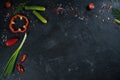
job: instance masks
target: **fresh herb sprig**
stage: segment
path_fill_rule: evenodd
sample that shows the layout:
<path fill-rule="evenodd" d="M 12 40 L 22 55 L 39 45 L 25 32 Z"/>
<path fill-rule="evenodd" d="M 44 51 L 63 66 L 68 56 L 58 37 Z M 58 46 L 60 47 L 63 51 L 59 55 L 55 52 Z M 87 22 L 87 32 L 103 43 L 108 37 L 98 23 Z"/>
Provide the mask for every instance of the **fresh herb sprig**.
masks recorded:
<path fill-rule="evenodd" d="M 15 10 L 13 14 L 16 15 L 14 14 L 20 13 L 20 10 L 21 12 L 29 1 L 26 1 L 26 2 L 18 4 L 15 8 Z"/>

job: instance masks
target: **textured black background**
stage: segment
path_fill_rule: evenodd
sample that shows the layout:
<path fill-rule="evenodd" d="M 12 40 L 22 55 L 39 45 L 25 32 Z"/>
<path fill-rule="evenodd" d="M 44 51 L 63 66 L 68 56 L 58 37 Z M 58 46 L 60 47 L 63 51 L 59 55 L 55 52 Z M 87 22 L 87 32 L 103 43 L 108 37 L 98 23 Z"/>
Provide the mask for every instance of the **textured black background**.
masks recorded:
<path fill-rule="evenodd" d="M 27 15 L 30 20 L 29 30 L 27 31 L 28 35 L 28 37 L 18 57 L 18 61 L 19 63 L 19 59 L 23 53 L 27 53 L 28 57 L 26 61 L 23 65 L 25 69 L 25 73 L 23 74 L 19 74 L 15 68 L 15 70 L 13 74 L 10 78 L 5 80 L 120 80 L 120 46 L 120 32 L 119 25 L 118 25 L 112 22 L 113 18 L 111 14 L 111 10 L 109 10 L 105 9 L 103 14 L 99 13 L 100 8 L 103 3 L 110 5 L 117 8 L 120 8 L 119 4 L 120 2 L 116 0 L 111 1 L 109 0 L 48 0 L 32 0 L 27 4 L 30 5 L 42 5 L 46 7 L 46 12 L 40 12 L 48 21 L 48 23 L 46 24 L 41 23 L 36 17 L 32 15 L 31 11 L 24 11 L 20 13 L 26 15 Z M 17 34 L 17 35 L 10 32 L 8 27 L 9 19 L 11 18 L 12 14 L 8 17 L 5 22 L 5 16 L 7 12 L 11 12 L 11 10 L 4 8 L 4 2 L 8 1 L 1 0 L 0 7 L 0 38 L 4 33 L 4 35 L 8 37 L 18 36 L 20 37 L 20 41 L 14 46 L 10 47 L 5 47 L 3 43 L 2 42 L 2 38 L 1 38 L 0 39 L 1 41 L 0 54 L 0 72 L 1 72 L 8 59 L 19 45 L 23 37 L 24 33 L 22 34 Z M 72 6 L 73 8 L 77 8 L 77 11 L 81 14 L 77 17 L 76 18 L 75 15 L 76 14 L 67 12 L 67 15 L 61 14 L 60 15 L 55 13 L 54 10 L 59 4 L 63 4 L 61 5 L 66 9 L 67 9 Z M 94 2 L 95 6 L 95 9 L 91 11 L 86 11 L 86 7 L 90 2 Z M 13 0 L 12 3 L 15 6 L 21 2 L 23 2 L 26 0 Z M 84 16 L 86 20 L 83 20 L 79 19 L 79 18 Z M 106 22 L 102 22 L 102 19 L 106 20 L 104 21 Z M 95 17 L 95 15 L 98 15 L 98 18 Z M 108 17 L 110 17 L 110 20 L 107 20 Z"/>

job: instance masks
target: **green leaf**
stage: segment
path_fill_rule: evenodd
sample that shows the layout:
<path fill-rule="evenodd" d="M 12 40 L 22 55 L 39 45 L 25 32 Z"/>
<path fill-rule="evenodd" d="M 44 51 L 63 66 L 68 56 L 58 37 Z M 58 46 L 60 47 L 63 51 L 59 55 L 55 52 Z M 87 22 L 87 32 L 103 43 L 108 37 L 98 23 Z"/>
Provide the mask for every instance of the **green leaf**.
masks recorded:
<path fill-rule="evenodd" d="M 120 10 L 116 9 L 117 8 L 112 8 L 112 14 L 114 18 L 120 20 Z"/>
<path fill-rule="evenodd" d="M 24 8 L 25 6 L 29 1 L 26 1 L 26 2 L 18 4 L 15 9 L 14 14 L 13 12 L 14 15 L 21 12 Z"/>

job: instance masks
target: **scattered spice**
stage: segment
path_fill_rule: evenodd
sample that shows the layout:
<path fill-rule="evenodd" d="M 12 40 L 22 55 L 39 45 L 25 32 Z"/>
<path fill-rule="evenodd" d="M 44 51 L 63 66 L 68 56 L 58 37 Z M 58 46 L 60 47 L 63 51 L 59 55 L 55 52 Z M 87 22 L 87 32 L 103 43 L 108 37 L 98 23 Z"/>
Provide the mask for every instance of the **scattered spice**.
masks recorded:
<path fill-rule="evenodd" d="M 5 44 L 7 45 L 5 46 L 9 46 L 7 47 L 12 46 L 16 44 L 18 40 L 18 38 L 11 38 L 7 40 Z"/>
<path fill-rule="evenodd" d="M 14 33 L 18 33 L 22 32 L 23 33 L 24 31 L 25 33 L 28 28 L 29 21 L 27 17 L 23 15 L 18 14 L 14 16 L 13 16 L 10 21 L 9 27 L 12 32 Z M 19 27 L 16 31 L 15 28 L 13 26 L 15 25 L 15 21 L 18 17 L 20 20 L 24 20 L 23 19 L 27 22 L 21 27 Z"/>
<path fill-rule="evenodd" d="M 11 1 L 10 3 L 9 1 L 5 3 L 5 7 L 8 8 L 12 7 L 11 6 Z"/>
<path fill-rule="evenodd" d="M 64 9 L 63 7 L 57 7 L 55 10 L 56 13 L 58 14 L 63 13 Z"/>
<path fill-rule="evenodd" d="M 107 19 L 110 20 L 109 16 Z"/>
<path fill-rule="evenodd" d="M 98 18 L 98 15 L 95 15 L 96 18 Z"/>
<path fill-rule="evenodd" d="M 112 8 L 112 6 L 109 6 L 108 9 L 111 10 Z"/>

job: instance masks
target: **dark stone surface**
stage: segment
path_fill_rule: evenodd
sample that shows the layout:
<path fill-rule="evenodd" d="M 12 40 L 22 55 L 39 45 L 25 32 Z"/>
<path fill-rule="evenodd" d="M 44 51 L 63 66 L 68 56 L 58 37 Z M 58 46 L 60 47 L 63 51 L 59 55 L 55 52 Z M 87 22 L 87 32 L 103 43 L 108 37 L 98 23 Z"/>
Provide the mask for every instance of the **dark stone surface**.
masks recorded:
<path fill-rule="evenodd" d="M 23 14 L 28 16 L 30 20 L 29 30 L 27 31 L 29 35 L 21 51 L 17 61 L 18 63 L 19 59 L 23 53 L 27 53 L 28 57 L 25 63 L 23 64 L 25 69 L 25 73 L 23 74 L 19 74 L 15 68 L 15 70 L 12 76 L 11 75 L 9 79 L 6 80 L 120 80 L 119 73 L 120 75 L 120 47 L 119 42 L 120 44 L 120 38 L 119 36 L 120 32 L 119 25 L 118 25 L 112 22 L 113 18 L 111 14 L 111 10 L 105 9 L 101 9 L 101 5 L 104 3 L 109 6 L 111 6 L 110 5 L 114 7 L 119 8 L 120 2 L 116 0 L 111 1 L 109 0 L 48 0 L 31 0 L 31 2 L 27 5 L 42 5 L 46 7 L 47 8 L 46 12 L 40 12 L 48 21 L 48 23 L 46 24 L 41 23 L 36 17 L 32 15 L 31 11 L 26 11 L 20 12 Z M 11 12 L 11 11 L 3 7 L 5 1 L 1 0 L 0 7 L 1 11 L 0 12 L 0 37 L 2 37 L 2 34 L 6 35 L 8 38 L 12 36 L 17 36 L 9 31 L 8 25 L 10 19 L 12 15 L 5 21 L 4 22 L 5 15 L 7 12 Z M 4 38 L 0 38 L 1 42 L 0 53 L 0 70 L 1 72 L 5 64 L 16 48 L 17 48 L 23 37 L 23 34 L 16 34 L 20 37 L 20 41 L 15 46 L 11 47 L 7 47 L 3 46 L 2 39 Z M 91 11 L 86 11 L 86 7 L 90 2 L 94 2 L 95 6 L 95 9 Z M 57 14 L 54 9 L 61 5 L 64 9 L 64 13 Z M 14 6 L 21 2 L 25 2 L 21 0 L 14 1 L 16 0 L 13 0 Z M 71 6 L 76 12 L 74 11 L 70 12 L 69 10 Z M 103 13 L 98 12 L 103 10 Z M 107 20 L 108 17 L 110 17 L 110 20 Z M 106 21 L 102 22 L 103 18 Z M 97 14 L 98 18 L 95 17 Z M 75 14 L 79 13 L 79 15 Z M 85 17 L 83 20 L 81 19 Z"/>

